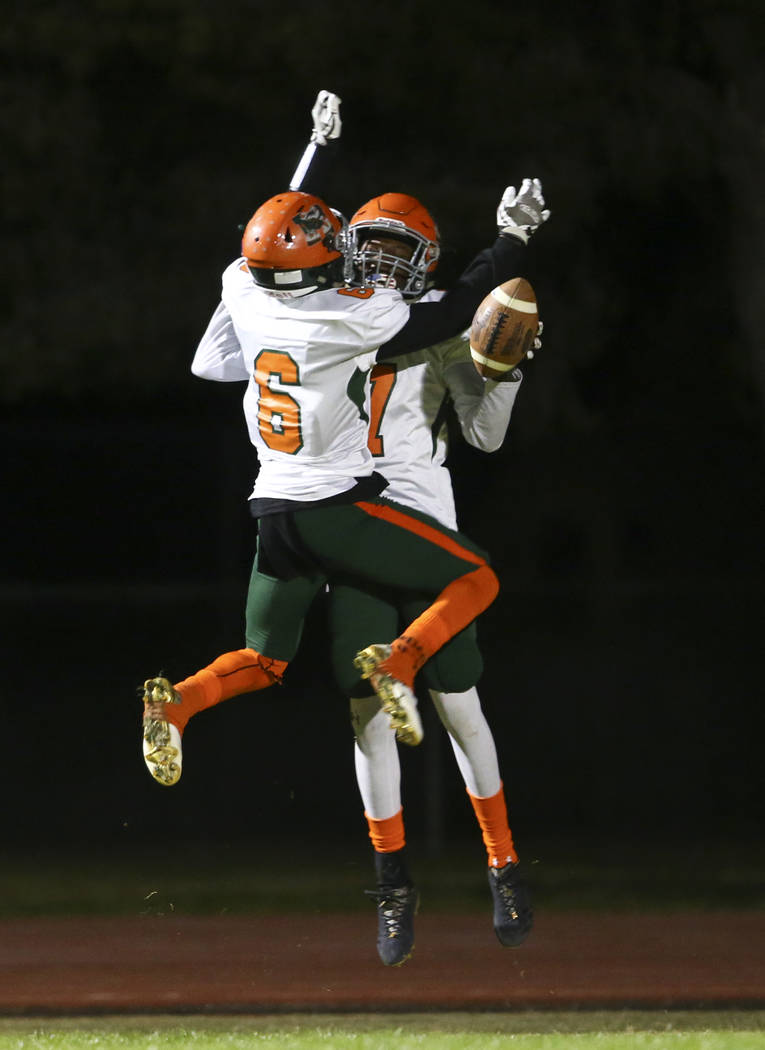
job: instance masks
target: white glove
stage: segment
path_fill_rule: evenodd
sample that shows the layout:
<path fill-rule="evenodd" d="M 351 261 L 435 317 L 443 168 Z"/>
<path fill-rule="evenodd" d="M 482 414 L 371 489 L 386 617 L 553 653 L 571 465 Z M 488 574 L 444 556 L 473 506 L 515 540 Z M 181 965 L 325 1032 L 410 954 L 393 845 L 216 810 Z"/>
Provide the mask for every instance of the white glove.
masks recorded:
<path fill-rule="evenodd" d="M 543 330 L 543 322 L 539 320 L 538 324 L 537 333 L 533 342 L 532 348 L 527 351 L 526 358 L 531 359 L 535 356 L 535 352 L 541 350 L 542 346 L 542 342 L 541 338 Z"/>
<path fill-rule="evenodd" d="M 341 100 L 338 96 L 325 90 L 319 92 L 311 113 L 313 120 L 313 130 L 310 141 L 321 146 L 326 146 L 328 139 L 335 139 L 340 137 L 342 126 L 339 111 Z"/>
<path fill-rule="evenodd" d="M 511 234 L 527 243 L 529 236 L 550 217 L 550 211 L 546 209 L 540 180 L 525 178 L 517 194 L 514 186 L 507 186 L 497 209 L 496 218 L 500 233 Z"/>

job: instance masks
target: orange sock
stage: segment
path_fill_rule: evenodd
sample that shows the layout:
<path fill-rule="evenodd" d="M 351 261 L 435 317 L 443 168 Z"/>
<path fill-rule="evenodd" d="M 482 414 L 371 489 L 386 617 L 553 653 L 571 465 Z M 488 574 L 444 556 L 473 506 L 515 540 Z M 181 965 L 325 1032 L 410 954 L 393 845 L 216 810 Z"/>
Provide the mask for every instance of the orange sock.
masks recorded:
<path fill-rule="evenodd" d="M 499 591 L 499 584 L 496 575 L 488 565 L 484 565 L 452 581 L 426 610 L 393 642 L 391 655 L 381 664 L 381 668 L 411 687 L 416 674 L 428 659 L 452 638 L 467 626 L 492 603 Z"/>
<path fill-rule="evenodd" d="M 379 853 L 389 853 L 398 851 L 404 848 L 405 842 L 405 835 L 402 808 L 394 816 L 380 820 L 370 817 L 365 811 L 365 815 L 369 828 L 369 835 L 375 851 Z"/>
<path fill-rule="evenodd" d="M 518 859 L 509 826 L 503 785 L 495 795 L 488 797 L 477 797 L 467 791 L 482 832 L 483 840 L 487 850 L 489 867 L 502 868 L 509 862 L 515 863 Z"/>
<path fill-rule="evenodd" d="M 288 662 L 267 658 L 249 647 L 220 655 L 209 665 L 173 686 L 183 699 L 180 705 L 167 704 L 165 709 L 167 718 L 182 732 L 190 718 L 197 713 L 234 696 L 263 689 L 275 683 L 280 683 Z"/>

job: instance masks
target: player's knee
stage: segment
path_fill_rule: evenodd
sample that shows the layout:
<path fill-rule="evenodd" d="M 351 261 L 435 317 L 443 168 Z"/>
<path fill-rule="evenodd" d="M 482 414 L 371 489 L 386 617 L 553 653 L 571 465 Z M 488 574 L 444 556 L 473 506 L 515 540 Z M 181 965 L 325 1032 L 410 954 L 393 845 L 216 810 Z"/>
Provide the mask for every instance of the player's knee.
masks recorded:
<path fill-rule="evenodd" d="M 495 600 L 499 593 L 500 587 L 499 580 L 496 574 L 489 564 L 482 566 L 472 574 L 472 581 L 476 594 L 476 602 L 485 609 Z"/>
<path fill-rule="evenodd" d="M 356 740 L 363 753 L 369 755 L 378 744 L 380 739 L 385 736 L 390 736 L 390 724 L 386 715 L 382 714 L 379 698 L 374 694 L 359 698 L 352 698 L 349 703 L 351 722 Z"/>
<path fill-rule="evenodd" d="M 426 663 L 421 673 L 424 685 L 438 692 L 447 693 L 462 693 L 476 685 L 483 671 L 483 660 L 479 649 L 475 646 L 455 647 L 453 651 L 448 645 Z"/>
<path fill-rule="evenodd" d="M 337 687 L 340 693 L 350 699 L 369 697 L 371 690 L 369 682 L 361 678 L 351 656 L 346 658 L 334 658 L 332 664 L 333 675 Z"/>

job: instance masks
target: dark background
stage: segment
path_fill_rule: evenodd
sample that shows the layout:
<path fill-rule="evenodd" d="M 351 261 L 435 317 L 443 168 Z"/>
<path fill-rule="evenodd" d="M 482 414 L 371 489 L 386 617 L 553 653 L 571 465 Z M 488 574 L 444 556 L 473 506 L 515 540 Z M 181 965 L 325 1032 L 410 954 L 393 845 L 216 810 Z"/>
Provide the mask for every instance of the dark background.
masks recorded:
<path fill-rule="evenodd" d="M 545 326 L 544 348 L 528 369 L 505 447 L 493 456 L 455 447 L 453 464 L 462 528 L 490 550 L 504 589 L 479 626 L 486 666 L 480 692 L 496 737 L 519 844 L 555 835 L 618 841 L 756 842 L 762 833 L 763 444 L 765 277 L 765 25 L 756 2 L 466 4 L 454 10 L 431 4 L 124 2 L 28 2 L 5 22 L 0 38 L 4 275 L 0 297 L 4 569 L 1 596 L 4 840 L 12 846 L 247 841 L 263 848 L 278 838 L 366 847 L 346 706 L 329 681 L 321 607 L 315 610 L 285 688 L 236 699 L 192 722 L 185 736 L 185 778 L 170 792 L 152 783 L 140 757 L 138 686 L 148 675 L 184 676 L 242 641 L 244 591 L 254 539 L 245 507 L 255 468 L 241 416 L 239 387 L 203 383 L 188 372 L 196 344 L 218 299 L 220 272 L 238 252 L 239 228 L 262 200 L 285 188 L 310 134 L 310 107 L 323 87 L 342 97 L 343 136 L 324 195 L 347 215 L 371 196 L 393 188 L 421 197 L 442 226 L 444 282 L 495 236 L 494 212 L 505 185 L 540 177 L 553 218 L 531 243 L 528 266 Z M 448 746 L 427 710 L 424 746 L 402 755 L 409 838 L 438 853 L 459 837 L 477 835 Z"/>

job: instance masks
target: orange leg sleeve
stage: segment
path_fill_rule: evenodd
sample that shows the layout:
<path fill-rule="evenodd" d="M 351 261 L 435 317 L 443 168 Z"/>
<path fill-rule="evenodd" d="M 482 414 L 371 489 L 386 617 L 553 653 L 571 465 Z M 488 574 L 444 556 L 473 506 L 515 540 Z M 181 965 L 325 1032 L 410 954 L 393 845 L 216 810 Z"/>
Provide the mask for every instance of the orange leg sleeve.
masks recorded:
<path fill-rule="evenodd" d="M 413 687 L 414 677 L 428 659 L 452 638 L 467 626 L 494 601 L 500 589 L 496 575 L 486 563 L 477 569 L 463 575 L 451 582 L 428 608 L 393 642 L 391 655 L 380 665 L 381 669 Z"/>
<path fill-rule="evenodd" d="M 382 820 L 371 818 L 365 811 L 365 815 L 369 828 L 369 835 L 375 851 L 379 853 L 389 853 L 399 851 L 405 847 L 405 836 L 403 816 L 403 808 L 393 816 Z"/>
<path fill-rule="evenodd" d="M 165 708 L 166 718 L 175 725 L 181 733 L 192 716 L 227 699 L 244 693 L 257 691 L 280 682 L 287 666 L 286 662 L 265 657 L 252 649 L 246 648 L 221 655 L 209 665 L 173 686 L 183 699 L 180 705 L 167 704 Z"/>
<path fill-rule="evenodd" d="M 482 832 L 482 837 L 487 850 L 489 867 L 502 868 L 509 862 L 515 863 L 518 859 L 514 846 L 511 831 L 509 827 L 504 790 L 502 786 L 495 795 L 488 797 L 477 797 L 467 792 Z"/>

